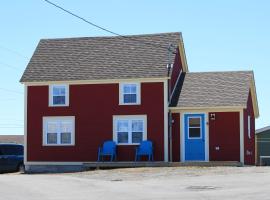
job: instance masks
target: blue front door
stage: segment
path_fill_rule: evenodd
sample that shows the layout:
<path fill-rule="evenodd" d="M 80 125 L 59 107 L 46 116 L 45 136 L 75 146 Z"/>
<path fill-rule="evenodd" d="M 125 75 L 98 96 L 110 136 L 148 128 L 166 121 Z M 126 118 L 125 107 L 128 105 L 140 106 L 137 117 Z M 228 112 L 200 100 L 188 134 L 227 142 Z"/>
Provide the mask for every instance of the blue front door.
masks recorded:
<path fill-rule="evenodd" d="M 205 161 L 205 114 L 185 114 L 184 117 L 185 146 L 185 160 L 188 161 Z"/>

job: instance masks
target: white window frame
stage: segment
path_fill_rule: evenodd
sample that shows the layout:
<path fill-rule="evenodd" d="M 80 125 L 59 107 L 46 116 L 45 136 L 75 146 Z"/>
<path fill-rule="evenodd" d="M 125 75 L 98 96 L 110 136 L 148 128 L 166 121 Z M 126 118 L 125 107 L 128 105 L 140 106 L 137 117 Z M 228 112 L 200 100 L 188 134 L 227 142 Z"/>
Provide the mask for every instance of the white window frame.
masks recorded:
<path fill-rule="evenodd" d="M 54 117 L 43 117 L 43 146 L 74 146 L 75 144 L 75 116 L 61 116 L 57 117 L 53 116 Z M 60 143 L 61 139 L 60 137 L 61 137 L 60 131 L 58 128 L 57 135 L 57 144 L 48 144 L 47 141 L 47 126 L 48 122 L 53 122 L 57 123 L 66 122 L 70 122 L 72 123 L 71 138 L 71 143 L 69 144 L 62 144 Z"/>
<path fill-rule="evenodd" d="M 49 85 L 49 106 L 52 107 L 58 107 L 69 106 L 69 85 L 67 84 L 52 84 L 54 85 Z M 65 104 L 53 104 L 53 88 L 55 87 L 64 87 L 65 89 Z"/>
<path fill-rule="evenodd" d="M 138 82 L 124 82 L 119 84 L 119 105 L 140 105 L 141 103 L 141 84 Z M 124 86 L 127 85 L 136 85 L 136 92 L 137 90 L 136 97 L 136 102 L 134 103 L 124 103 Z"/>
<path fill-rule="evenodd" d="M 202 118 L 199 116 L 190 116 L 186 119 L 188 119 L 188 125 L 187 123 L 188 128 L 187 126 L 188 130 L 188 139 L 192 140 L 193 139 L 202 139 Z M 189 129 L 191 128 L 196 128 L 196 129 L 200 128 L 200 137 L 190 137 L 189 133 Z M 200 120 L 200 127 L 190 127 L 189 123 L 189 119 L 193 119 L 191 118 L 199 118 Z"/>
<path fill-rule="evenodd" d="M 251 139 L 251 117 L 252 116 L 248 115 L 248 138 Z"/>
<path fill-rule="evenodd" d="M 142 140 L 147 140 L 147 116 L 145 115 L 117 115 L 113 116 L 113 139 L 116 143 L 118 145 L 139 145 L 139 143 L 132 143 L 132 129 L 130 121 L 137 120 L 142 120 L 143 122 L 143 136 Z M 117 122 L 120 120 L 128 120 L 129 122 L 128 139 L 128 143 L 118 143 L 117 125 Z"/>

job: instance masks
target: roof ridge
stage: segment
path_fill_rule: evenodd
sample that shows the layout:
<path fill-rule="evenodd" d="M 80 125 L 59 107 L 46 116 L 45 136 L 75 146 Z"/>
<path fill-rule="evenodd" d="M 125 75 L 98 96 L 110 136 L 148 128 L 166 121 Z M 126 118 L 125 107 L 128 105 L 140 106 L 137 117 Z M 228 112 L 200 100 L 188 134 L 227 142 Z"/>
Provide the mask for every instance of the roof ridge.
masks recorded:
<path fill-rule="evenodd" d="M 234 71 L 209 71 L 195 72 L 187 72 L 187 74 L 201 74 L 212 73 L 210 74 L 219 73 L 244 73 L 245 71 L 245 73 L 249 72 L 250 73 L 254 73 L 254 71 L 252 70 L 236 70 Z"/>
<path fill-rule="evenodd" d="M 104 39 L 117 38 L 134 37 L 142 37 L 155 36 L 170 35 L 175 34 L 179 34 L 181 37 L 182 32 L 163 32 L 161 33 L 155 33 L 139 34 L 126 35 L 118 36 L 90 36 L 74 37 L 58 38 L 44 38 L 40 39 L 40 41 L 44 41 L 59 40 L 70 40 L 87 39 Z"/>

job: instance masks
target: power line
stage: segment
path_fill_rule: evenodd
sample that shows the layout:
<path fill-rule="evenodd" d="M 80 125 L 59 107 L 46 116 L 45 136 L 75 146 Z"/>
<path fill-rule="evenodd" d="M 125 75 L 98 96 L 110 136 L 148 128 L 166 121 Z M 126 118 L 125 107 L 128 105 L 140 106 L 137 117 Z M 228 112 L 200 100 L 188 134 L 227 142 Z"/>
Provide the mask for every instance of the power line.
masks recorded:
<path fill-rule="evenodd" d="M 25 127 L 0 127 L 0 129 L 6 129 L 11 128 L 11 129 L 15 128 L 16 130 L 17 128 L 21 129 Z"/>
<path fill-rule="evenodd" d="M 28 57 L 16 51 L 1 45 L 0 44 L 0 48 L 1 48 L 10 52 L 20 57 L 26 59 L 30 59 Z"/>
<path fill-rule="evenodd" d="M 0 90 L 13 93 L 20 94 L 21 94 L 21 95 L 25 93 L 13 90 L 2 88 L 0 88 Z"/>
<path fill-rule="evenodd" d="M 106 32 L 110 33 L 114 35 L 119 36 L 128 40 L 131 40 L 153 46 L 160 48 L 165 49 L 173 53 L 175 53 L 175 52 L 168 48 L 161 45 L 156 44 L 147 42 L 140 40 L 128 37 L 129 36 L 125 36 L 110 30 L 94 23 L 72 12 L 52 2 L 48 0 L 42 0 L 44 1 L 63 11 L 85 22 L 90 25 L 102 30 Z"/>
<path fill-rule="evenodd" d="M 22 71 L 18 68 L 8 64 L 1 61 L 0 60 L 0 64 L 4 66 L 17 71 L 19 70 Z"/>

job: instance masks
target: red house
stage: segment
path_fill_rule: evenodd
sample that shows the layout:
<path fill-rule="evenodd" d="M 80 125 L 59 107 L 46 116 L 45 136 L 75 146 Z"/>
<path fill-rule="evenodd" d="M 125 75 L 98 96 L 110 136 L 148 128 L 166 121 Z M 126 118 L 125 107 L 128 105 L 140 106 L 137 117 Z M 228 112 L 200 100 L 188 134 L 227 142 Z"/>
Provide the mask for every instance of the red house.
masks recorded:
<path fill-rule="evenodd" d="M 96 162 L 98 148 L 105 140 L 114 140 L 117 144 L 117 161 L 133 161 L 135 156 L 135 147 L 143 140 L 151 140 L 154 145 L 154 160 L 167 162 L 210 161 L 238 161 L 245 164 L 255 164 L 255 118 L 259 116 L 253 72 L 249 71 L 233 72 L 217 72 L 197 73 L 189 72 L 181 33 L 163 33 L 161 34 L 138 35 L 121 37 L 95 37 L 52 39 L 41 39 L 20 81 L 25 85 L 25 161 L 26 169 L 32 171 L 53 168 L 83 167 L 84 163 Z"/>

